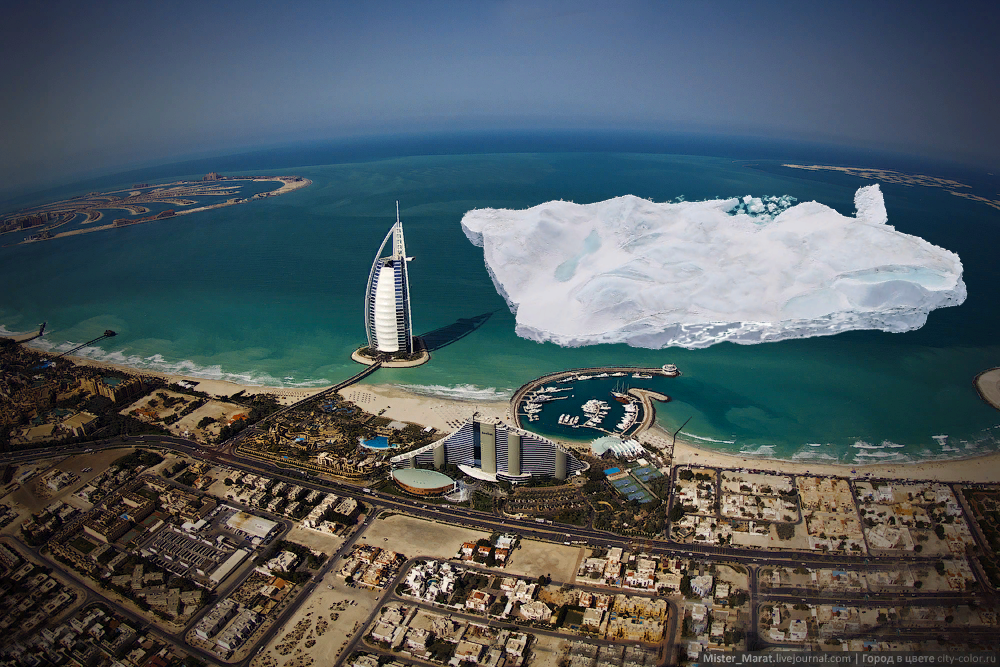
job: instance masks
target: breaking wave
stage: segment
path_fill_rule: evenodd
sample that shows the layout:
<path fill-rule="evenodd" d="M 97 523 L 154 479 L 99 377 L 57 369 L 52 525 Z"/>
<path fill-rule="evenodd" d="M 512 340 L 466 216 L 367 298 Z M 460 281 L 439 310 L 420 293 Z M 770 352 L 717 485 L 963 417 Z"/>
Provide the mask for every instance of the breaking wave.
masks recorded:
<path fill-rule="evenodd" d="M 702 441 L 717 443 L 722 444 L 734 444 L 737 442 L 734 440 L 724 440 L 716 439 L 709 437 L 696 435 L 691 433 L 685 432 L 684 437 L 693 438 Z"/>
<path fill-rule="evenodd" d="M 438 385 L 427 385 L 395 384 L 399 388 L 412 393 L 424 396 L 471 402 L 490 402 L 507 401 L 515 393 L 513 389 L 498 390 L 494 387 L 480 387 L 470 384 L 461 384 L 452 386 Z"/>
<path fill-rule="evenodd" d="M 236 372 L 223 370 L 220 365 L 202 366 L 188 359 L 175 362 L 167 361 L 160 353 L 146 357 L 139 355 L 129 355 L 122 351 L 108 352 L 97 346 L 88 346 L 74 352 L 74 356 L 142 371 L 149 371 L 173 375 L 180 375 L 209 380 L 220 380 L 242 385 L 283 388 L 308 388 L 328 386 L 334 383 L 327 378 L 279 379 L 265 372 L 255 371 Z M 55 343 L 40 337 L 27 345 L 49 353 L 60 353 L 68 351 L 78 344 L 70 341 Z"/>

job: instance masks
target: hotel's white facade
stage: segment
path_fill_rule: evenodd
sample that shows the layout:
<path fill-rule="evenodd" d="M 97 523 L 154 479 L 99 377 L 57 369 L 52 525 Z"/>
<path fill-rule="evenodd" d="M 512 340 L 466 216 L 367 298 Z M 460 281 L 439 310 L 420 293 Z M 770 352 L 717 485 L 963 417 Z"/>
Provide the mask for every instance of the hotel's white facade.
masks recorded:
<path fill-rule="evenodd" d="M 369 349 L 373 355 L 377 352 L 410 354 L 414 351 L 407 270 L 406 263 L 412 259 L 406 256 L 402 226 L 399 218 L 397 201 L 397 220 L 386 236 L 378 251 L 369 276 L 365 304 L 365 321 Z M 390 253 L 385 254 L 391 239 Z"/>

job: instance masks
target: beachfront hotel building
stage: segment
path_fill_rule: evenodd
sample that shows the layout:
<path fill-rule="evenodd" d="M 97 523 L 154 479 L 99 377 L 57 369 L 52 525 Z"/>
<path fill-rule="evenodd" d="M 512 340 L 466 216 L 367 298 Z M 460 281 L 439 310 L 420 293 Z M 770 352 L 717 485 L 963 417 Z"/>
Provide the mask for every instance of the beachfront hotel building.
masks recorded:
<path fill-rule="evenodd" d="M 588 464 L 577 459 L 571 451 L 544 437 L 512 427 L 501 421 L 483 422 L 473 419 L 443 439 L 407 453 L 401 454 L 391 459 L 391 465 L 394 470 L 429 465 L 439 468 L 449 464 L 457 465 L 462 472 L 477 479 L 525 483 L 533 477 L 563 479 L 589 468 Z"/>
<path fill-rule="evenodd" d="M 373 357 L 378 353 L 409 355 L 414 353 L 407 268 L 406 263 L 412 259 L 406 256 L 402 226 L 399 217 L 397 201 L 397 219 L 380 246 L 371 270 L 366 291 L 365 308 L 365 319 L 369 351 Z"/>

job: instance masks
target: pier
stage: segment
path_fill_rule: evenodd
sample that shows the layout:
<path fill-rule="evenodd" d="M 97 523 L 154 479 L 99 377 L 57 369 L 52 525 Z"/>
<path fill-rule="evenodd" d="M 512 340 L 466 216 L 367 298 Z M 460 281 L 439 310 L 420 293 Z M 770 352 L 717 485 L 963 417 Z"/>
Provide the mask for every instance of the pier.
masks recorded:
<path fill-rule="evenodd" d="M 340 390 L 358 382 L 382 367 L 382 361 L 375 361 L 373 364 L 368 366 L 358 373 L 351 377 L 318 393 L 309 396 L 295 403 L 285 407 L 271 414 L 255 424 L 250 428 L 255 428 L 261 426 L 280 415 L 300 407 L 305 404 L 311 402 Z"/>
<path fill-rule="evenodd" d="M 64 356 L 72 354 L 79 350 L 96 343 L 104 339 L 113 337 L 117 335 L 115 331 L 108 329 L 102 335 L 95 338 L 82 344 L 80 344 L 70 349 L 55 356 L 54 358 L 58 359 Z M 38 334 L 41 335 L 44 328 L 44 323 Z"/>

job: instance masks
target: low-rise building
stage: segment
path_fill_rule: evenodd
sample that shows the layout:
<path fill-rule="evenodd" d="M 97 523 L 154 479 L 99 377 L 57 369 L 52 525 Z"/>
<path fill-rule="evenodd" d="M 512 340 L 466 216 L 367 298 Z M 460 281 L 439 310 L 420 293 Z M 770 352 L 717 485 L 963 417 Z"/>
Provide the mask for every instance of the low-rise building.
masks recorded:
<path fill-rule="evenodd" d="M 520 605 L 519 614 L 524 618 L 531 621 L 549 622 L 551 620 L 552 612 L 548 605 L 540 601 L 534 601 L 529 603 Z"/>
<path fill-rule="evenodd" d="M 465 608 L 480 613 L 486 613 L 493 598 L 490 594 L 482 590 L 475 590 L 470 593 L 465 602 Z"/>
<path fill-rule="evenodd" d="M 220 631 L 236 613 L 237 609 L 237 605 L 235 601 L 229 598 L 226 598 L 213 607 L 197 624 L 195 630 L 196 634 L 203 639 L 209 639 Z"/>

